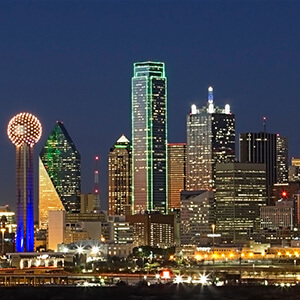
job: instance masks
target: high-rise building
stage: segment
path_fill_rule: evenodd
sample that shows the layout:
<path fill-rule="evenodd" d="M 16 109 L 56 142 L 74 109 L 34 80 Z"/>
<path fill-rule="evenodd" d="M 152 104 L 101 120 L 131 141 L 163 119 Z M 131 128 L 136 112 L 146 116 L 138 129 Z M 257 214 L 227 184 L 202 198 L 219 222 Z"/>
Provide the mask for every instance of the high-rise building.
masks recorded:
<path fill-rule="evenodd" d="M 282 137 L 278 134 L 277 133 L 277 138 L 276 149 L 277 153 L 276 157 L 277 169 L 277 183 L 283 183 L 288 182 L 288 166 L 289 168 L 288 161 L 288 138 L 286 137 Z"/>
<path fill-rule="evenodd" d="M 165 66 L 163 62 L 139 62 L 134 64 L 134 75 L 132 79 L 132 140 L 133 150 L 132 154 L 133 208 L 134 213 L 145 211 L 159 211 L 165 213 L 167 210 L 167 121 L 167 79 L 165 75 Z"/>
<path fill-rule="evenodd" d="M 289 176 L 289 182 L 300 182 L 300 158 L 295 158 L 293 157 L 291 161 L 291 165 L 289 167 L 289 173 L 288 178 Z"/>
<path fill-rule="evenodd" d="M 17 208 L 17 219 L 16 242 L 16 252 L 30 252 L 34 251 L 34 189 L 33 185 L 34 181 L 33 172 L 34 174 L 33 157 L 33 152 L 34 144 L 38 142 L 41 136 L 42 128 L 38 119 L 33 115 L 29 113 L 20 113 L 12 118 L 9 122 L 7 132 L 9 138 L 16 147 L 16 186 Z"/>
<path fill-rule="evenodd" d="M 39 156 L 39 221 L 41 227 L 46 227 L 48 222 L 49 210 L 65 210 L 69 213 L 76 213 L 80 212 L 81 177 L 81 159 L 80 154 L 62 122 L 57 122 L 53 130 L 50 134 Z"/>
<path fill-rule="evenodd" d="M 215 224 L 215 213 L 214 198 L 213 191 L 209 190 L 202 190 L 200 191 L 182 191 L 181 196 L 181 214 L 180 231 L 180 235 L 181 245 L 194 245 L 196 246 L 206 244 L 212 239 L 206 235 L 212 233 L 212 225 Z"/>
<path fill-rule="evenodd" d="M 253 234 L 258 234 L 260 229 L 260 208 L 266 205 L 266 173 L 264 164 L 246 163 L 225 163 L 216 165 L 216 191 L 215 195 L 216 211 L 216 232 L 221 234 L 221 239 L 223 242 L 232 243 L 244 242 Z"/>
<path fill-rule="evenodd" d="M 180 194 L 182 190 L 185 190 L 186 170 L 186 143 L 169 143 L 168 146 L 168 205 L 169 209 L 180 209 Z"/>
<path fill-rule="evenodd" d="M 131 144 L 129 140 L 123 135 L 122 135 L 110 150 L 108 161 L 108 165 L 109 173 L 108 171 L 109 183 L 109 215 L 127 215 L 131 213 L 131 199 L 132 195 L 131 190 Z"/>
<path fill-rule="evenodd" d="M 235 158 L 235 116 L 230 111 L 230 106 L 226 103 L 224 110 L 214 105 L 213 98 L 213 87 L 208 87 L 208 100 L 207 105 L 200 109 L 197 108 L 196 105 L 192 105 L 190 114 L 187 117 L 187 163 L 186 186 L 187 190 L 201 190 L 214 188 L 215 184 L 215 167 L 216 163 L 234 162 Z"/>
<path fill-rule="evenodd" d="M 240 134 L 240 140 L 239 138 L 240 146 L 240 163 L 261 163 L 266 165 L 266 179 L 267 195 L 268 203 L 270 203 L 271 189 L 273 184 L 277 182 L 277 138 L 276 134 L 261 132 L 256 133 L 251 132 Z"/>

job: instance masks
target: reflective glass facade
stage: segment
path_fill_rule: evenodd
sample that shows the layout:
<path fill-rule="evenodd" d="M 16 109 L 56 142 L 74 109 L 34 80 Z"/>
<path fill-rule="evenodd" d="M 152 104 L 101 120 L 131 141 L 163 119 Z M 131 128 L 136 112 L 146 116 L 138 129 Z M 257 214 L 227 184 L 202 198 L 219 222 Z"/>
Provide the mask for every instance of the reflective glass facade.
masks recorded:
<path fill-rule="evenodd" d="M 155 210 L 163 212 L 167 211 L 167 112 L 167 80 L 165 76 L 165 68 L 164 63 L 151 62 L 134 63 L 134 76 L 132 79 L 132 124 L 133 164 L 132 170 L 133 180 L 133 211 L 137 213 L 146 210 L 151 211 Z"/>
<path fill-rule="evenodd" d="M 81 157 L 76 147 L 65 128 L 62 122 L 57 122 L 53 130 L 49 136 L 40 154 L 40 174 L 48 175 L 59 198 L 64 208 L 68 212 L 74 213 L 80 211 L 81 178 Z M 52 194 L 51 201 L 55 201 L 57 204 L 57 198 L 52 187 L 50 186 L 50 182 L 45 179 L 43 180 L 43 175 L 40 179 L 40 209 L 47 207 L 47 202 L 51 199 L 42 196 Z M 43 173 L 43 166 L 46 172 L 47 173 Z M 39 215 L 43 215 L 41 211 Z"/>

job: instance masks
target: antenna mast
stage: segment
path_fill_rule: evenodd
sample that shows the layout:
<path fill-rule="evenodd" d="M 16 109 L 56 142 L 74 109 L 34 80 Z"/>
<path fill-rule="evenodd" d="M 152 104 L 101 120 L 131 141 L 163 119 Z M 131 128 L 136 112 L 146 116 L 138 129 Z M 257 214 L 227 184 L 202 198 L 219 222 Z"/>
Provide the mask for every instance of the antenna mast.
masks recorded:
<path fill-rule="evenodd" d="M 94 180 L 94 206 L 93 210 L 95 214 L 96 213 L 100 211 L 100 204 L 99 187 L 99 156 L 95 156 L 95 163 Z"/>

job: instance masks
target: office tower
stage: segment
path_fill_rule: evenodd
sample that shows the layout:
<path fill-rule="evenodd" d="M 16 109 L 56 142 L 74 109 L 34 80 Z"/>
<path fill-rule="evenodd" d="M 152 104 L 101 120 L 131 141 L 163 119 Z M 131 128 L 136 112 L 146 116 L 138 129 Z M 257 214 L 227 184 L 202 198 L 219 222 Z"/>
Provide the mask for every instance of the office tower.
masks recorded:
<path fill-rule="evenodd" d="M 286 137 L 281 137 L 278 133 L 277 135 L 276 149 L 277 155 L 276 154 L 277 172 L 277 183 L 283 183 L 288 182 L 288 138 Z"/>
<path fill-rule="evenodd" d="M 38 119 L 33 115 L 29 113 L 20 113 L 13 117 L 9 122 L 7 132 L 9 138 L 16 147 L 16 185 L 17 207 L 17 220 L 16 243 L 16 252 L 30 252 L 34 251 L 34 186 L 33 188 L 34 179 L 33 152 L 34 144 L 38 142 L 41 136 L 42 128 Z"/>
<path fill-rule="evenodd" d="M 215 215 L 214 198 L 213 191 L 205 190 L 199 191 L 181 191 L 181 214 L 180 235 L 181 245 L 194 245 L 196 246 L 206 244 L 209 242 L 210 238 L 207 237 L 207 234 L 212 234 L 212 225 L 215 224 Z"/>
<path fill-rule="evenodd" d="M 75 145 L 62 122 L 57 122 L 53 130 L 50 134 L 39 156 L 39 218 L 40 226 L 45 228 L 48 223 L 48 215 L 50 210 L 65 210 L 69 213 L 76 213 L 80 211 L 81 177 L 81 157 Z"/>
<path fill-rule="evenodd" d="M 50 249 L 56 252 L 58 245 L 65 242 L 66 220 L 66 213 L 64 210 L 60 210 L 56 211 L 52 210 L 49 213 L 48 232 L 47 245 L 47 249 Z"/>
<path fill-rule="evenodd" d="M 277 182 L 277 144 L 277 138 L 276 134 L 262 132 L 256 133 L 251 132 L 247 133 L 242 133 L 239 140 L 240 144 L 240 163 L 259 163 L 266 164 L 266 181 L 267 195 L 268 203 L 270 203 L 271 189 L 273 184 Z"/>
<path fill-rule="evenodd" d="M 226 103 L 224 110 L 214 105 L 213 98 L 213 87 L 208 87 L 208 101 L 206 105 L 199 110 L 196 105 L 192 105 L 190 114 L 187 117 L 187 163 L 186 186 L 187 190 L 201 190 L 214 188 L 215 184 L 215 164 L 225 162 L 234 162 L 235 156 L 235 116 L 230 111 L 230 106 Z"/>
<path fill-rule="evenodd" d="M 131 144 L 129 140 L 123 135 L 122 135 L 110 150 L 109 155 L 108 161 L 109 175 L 109 215 L 127 215 L 131 213 L 131 199 L 132 195 L 131 190 Z"/>
<path fill-rule="evenodd" d="M 85 214 L 92 213 L 94 210 L 95 199 L 95 195 L 90 193 L 86 193 L 88 194 L 81 194 L 80 199 L 80 212 L 81 214 Z"/>
<path fill-rule="evenodd" d="M 133 205 L 133 211 L 136 213 L 144 211 L 159 211 L 165 213 L 167 210 L 167 79 L 165 76 L 165 67 L 164 63 L 158 62 L 139 62 L 134 64 L 134 75 L 132 79 L 132 138 L 133 150 L 132 155 Z"/>
<path fill-rule="evenodd" d="M 244 242 L 253 234 L 258 234 L 260 227 L 260 208 L 266 204 L 266 173 L 264 164 L 244 163 L 225 163 L 216 165 L 216 191 L 215 195 L 216 207 L 216 232 L 221 234 L 221 239 L 223 242 L 232 243 Z"/>
<path fill-rule="evenodd" d="M 169 209 L 180 209 L 180 191 L 185 190 L 186 170 L 186 143 L 169 143 L 168 146 L 168 205 Z"/>

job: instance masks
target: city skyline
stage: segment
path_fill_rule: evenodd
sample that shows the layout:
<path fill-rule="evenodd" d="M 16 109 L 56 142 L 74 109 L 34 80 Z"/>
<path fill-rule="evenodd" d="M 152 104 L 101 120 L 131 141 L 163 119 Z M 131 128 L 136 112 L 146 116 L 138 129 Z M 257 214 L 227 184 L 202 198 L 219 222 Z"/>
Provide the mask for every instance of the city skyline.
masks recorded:
<path fill-rule="evenodd" d="M 178 2 L 170 9 L 167 4 L 144 4 L 139 9 L 133 0 L 115 8 L 107 2 L 85 4 L 81 2 L 73 4 L 23 4 L 1 3 L 1 35 L 4 41 L 0 53 L 3 61 L 1 89 L 3 102 L 0 117 L 2 124 L 2 155 L 8 159 L 2 164 L 5 171 L 0 174 L 1 182 L 5 183 L 3 204 L 10 204 L 14 209 L 14 158 L 4 128 L 10 117 L 21 110 L 32 112 L 39 117 L 45 129 L 41 142 L 35 147 L 38 154 L 55 121 L 60 120 L 65 122 L 83 158 L 83 192 L 91 192 L 93 188 L 93 156 L 99 153 L 101 158 L 100 171 L 101 202 L 107 207 L 107 157 L 110 147 L 122 133 L 130 138 L 130 81 L 133 62 L 146 60 L 163 61 L 167 67 L 168 86 L 169 142 L 185 142 L 185 117 L 192 103 L 201 106 L 206 102 L 206 89 L 210 84 L 214 87 L 218 106 L 229 102 L 236 116 L 236 134 L 251 131 L 258 132 L 262 130 L 262 115 L 268 118 L 267 131 L 289 138 L 291 156 L 300 157 L 300 144 L 297 138 L 297 99 L 298 91 L 297 80 L 299 61 L 297 52 L 299 41 L 295 38 L 299 22 L 296 16 L 300 5 L 290 1 L 288 6 L 282 3 L 241 3 L 236 1 L 209 3 Z M 142 29 L 137 26 L 145 15 L 153 21 Z M 151 43 L 149 36 L 156 33 L 156 27 L 161 28 L 162 34 L 156 35 L 157 43 Z M 113 25 L 112 16 L 119 17 L 125 26 Z M 268 18 L 260 18 L 265 11 L 269 11 Z M 128 40 L 136 47 L 124 46 Z M 283 105 L 288 97 L 289 105 Z M 213 14 L 213 22 L 208 22 Z M 175 25 L 172 18 L 179 21 Z M 10 20 L 17 20 L 13 25 Z M 114 123 L 112 116 L 118 121 Z"/>

